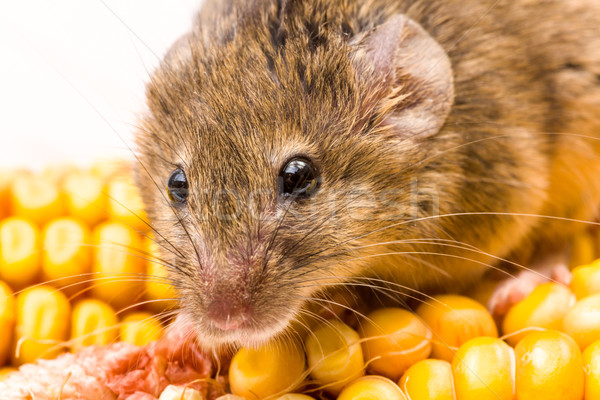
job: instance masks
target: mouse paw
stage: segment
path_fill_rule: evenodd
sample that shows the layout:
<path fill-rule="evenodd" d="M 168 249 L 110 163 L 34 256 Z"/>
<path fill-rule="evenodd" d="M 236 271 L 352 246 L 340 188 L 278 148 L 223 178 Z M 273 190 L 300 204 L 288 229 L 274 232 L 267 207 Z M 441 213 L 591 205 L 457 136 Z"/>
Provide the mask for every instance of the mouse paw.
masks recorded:
<path fill-rule="evenodd" d="M 488 308 L 495 318 L 503 317 L 511 307 L 525 298 L 540 284 L 551 281 L 565 285 L 569 285 L 571 278 L 571 274 L 567 266 L 563 264 L 553 266 L 534 271 L 522 271 L 517 276 L 502 281 L 497 285 L 488 302 Z"/>

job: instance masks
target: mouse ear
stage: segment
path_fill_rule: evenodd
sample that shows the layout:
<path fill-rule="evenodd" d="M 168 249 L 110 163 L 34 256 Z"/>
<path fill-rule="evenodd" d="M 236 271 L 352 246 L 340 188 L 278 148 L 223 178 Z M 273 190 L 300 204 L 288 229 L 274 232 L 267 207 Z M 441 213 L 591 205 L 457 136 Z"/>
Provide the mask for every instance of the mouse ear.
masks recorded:
<path fill-rule="evenodd" d="M 417 23 L 404 15 L 395 15 L 384 23 L 376 27 L 354 41 L 353 61 L 361 81 L 365 83 L 368 92 L 364 99 L 364 105 L 368 111 L 376 114 L 369 117 L 373 120 L 382 120 L 387 125 L 391 125 L 401 137 L 426 137 L 437 133 L 443 125 L 450 111 L 454 98 L 454 89 L 452 67 L 447 54 L 435 39 L 431 36 Z"/>

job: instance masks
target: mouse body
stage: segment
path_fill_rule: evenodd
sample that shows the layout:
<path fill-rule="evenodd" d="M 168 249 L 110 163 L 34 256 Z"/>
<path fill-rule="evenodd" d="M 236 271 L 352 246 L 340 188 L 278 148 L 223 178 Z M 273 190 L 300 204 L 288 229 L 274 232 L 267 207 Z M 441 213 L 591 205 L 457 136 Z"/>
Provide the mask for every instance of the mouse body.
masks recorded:
<path fill-rule="evenodd" d="M 333 294 L 378 285 L 380 293 L 455 292 L 475 283 L 491 267 L 510 265 L 529 268 L 545 264 L 547 256 L 568 254 L 568 241 L 596 217 L 600 196 L 600 6 L 596 0 L 304 0 L 206 0 L 191 31 L 175 43 L 147 85 L 147 111 L 141 118 L 136 140 L 138 149 L 137 179 L 161 253 L 180 298 L 182 316 L 194 325 L 206 346 L 257 344 L 289 333 L 290 326 L 315 313 L 314 308 L 334 303 Z"/>

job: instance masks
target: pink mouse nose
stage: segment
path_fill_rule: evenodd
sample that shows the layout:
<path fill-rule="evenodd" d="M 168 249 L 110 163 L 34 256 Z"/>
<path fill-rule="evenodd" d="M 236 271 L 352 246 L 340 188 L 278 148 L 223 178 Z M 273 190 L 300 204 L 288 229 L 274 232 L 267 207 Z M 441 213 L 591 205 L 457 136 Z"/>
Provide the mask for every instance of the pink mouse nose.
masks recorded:
<path fill-rule="evenodd" d="M 210 302 L 207 308 L 207 315 L 215 326 L 223 330 L 233 330 L 242 326 L 250 317 L 250 307 L 227 298 L 217 298 Z"/>

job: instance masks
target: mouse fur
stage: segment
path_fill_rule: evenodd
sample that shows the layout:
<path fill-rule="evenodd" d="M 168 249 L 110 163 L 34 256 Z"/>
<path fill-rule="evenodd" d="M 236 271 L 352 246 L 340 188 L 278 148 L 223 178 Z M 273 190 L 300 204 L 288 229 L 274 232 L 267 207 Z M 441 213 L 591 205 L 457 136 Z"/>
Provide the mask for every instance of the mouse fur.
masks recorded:
<path fill-rule="evenodd" d="M 366 0 L 293 0 L 206 1 L 191 31 L 176 42 L 147 85 L 147 112 L 141 116 L 137 140 L 138 151 L 137 180 L 164 259 L 181 300 L 181 314 L 193 322 L 206 345 L 254 345 L 288 333 L 293 322 L 313 313 L 311 306 L 326 304 L 332 292 L 378 282 L 394 291 L 457 291 L 477 281 L 488 267 L 500 265 L 499 258 L 528 267 L 547 252 L 567 252 L 570 238 L 588 224 L 564 220 L 594 220 L 600 199 L 600 52 L 600 3 L 594 0 Z M 320 176 L 318 191 L 309 199 L 285 202 L 277 194 L 277 180 L 283 164 L 296 155 L 312 160 Z M 176 167 L 185 171 L 190 191 L 185 205 L 173 205 L 166 192 L 166 181 Z"/>

